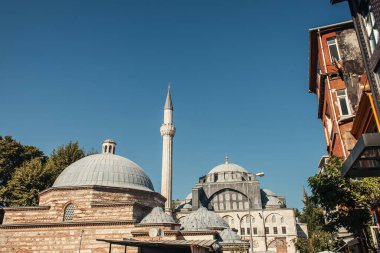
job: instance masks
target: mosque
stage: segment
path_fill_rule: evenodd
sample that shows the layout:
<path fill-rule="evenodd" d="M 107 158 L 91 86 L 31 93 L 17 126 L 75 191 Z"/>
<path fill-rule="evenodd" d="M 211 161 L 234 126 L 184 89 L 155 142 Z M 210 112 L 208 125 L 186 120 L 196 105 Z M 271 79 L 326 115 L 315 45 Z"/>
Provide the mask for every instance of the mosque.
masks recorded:
<path fill-rule="evenodd" d="M 70 253 L 105 253 L 138 252 L 145 253 L 168 252 L 268 252 L 291 253 L 296 252 L 293 241 L 297 236 L 298 229 L 293 209 L 286 208 L 285 198 L 277 195 L 269 190 L 260 188 L 260 184 L 256 177 L 262 175 L 249 173 L 245 168 L 229 162 L 227 158 L 224 163 L 214 168 L 205 176 L 200 177 L 189 195 L 176 207 L 172 207 L 172 162 L 173 140 L 176 131 L 173 121 L 173 108 L 169 88 L 164 109 L 164 121 L 160 129 L 163 140 L 162 165 L 162 180 L 161 193 L 156 192 L 149 177 L 139 165 L 132 161 L 116 154 L 116 142 L 110 139 L 104 141 L 101 154 L 89 155 L 68 166 L 58 177 L 52 187 L 47 189 L 39 194 L 39 206 L 3 208 L 3 219 L 0 223 L 0 252 L 15 253 L 59 252 Z"/>

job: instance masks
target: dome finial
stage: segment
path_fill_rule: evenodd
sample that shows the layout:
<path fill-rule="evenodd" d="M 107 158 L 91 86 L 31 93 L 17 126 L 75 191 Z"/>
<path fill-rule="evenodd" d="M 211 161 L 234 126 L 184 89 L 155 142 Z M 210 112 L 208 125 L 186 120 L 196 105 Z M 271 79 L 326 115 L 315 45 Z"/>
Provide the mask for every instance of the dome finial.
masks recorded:
<path fill-rule="evenodd" d="M 110 139 L 107 139 L 103 142 L 102 147 L 102 154 L 115 154 L 116 146 L 116 142 L 114 140 Z"/>
<path fill-rule="evenodd" d="M 225 164 L 228 164 L 229 163 L 229 159 L 228 155 L 225 155 Z"/>

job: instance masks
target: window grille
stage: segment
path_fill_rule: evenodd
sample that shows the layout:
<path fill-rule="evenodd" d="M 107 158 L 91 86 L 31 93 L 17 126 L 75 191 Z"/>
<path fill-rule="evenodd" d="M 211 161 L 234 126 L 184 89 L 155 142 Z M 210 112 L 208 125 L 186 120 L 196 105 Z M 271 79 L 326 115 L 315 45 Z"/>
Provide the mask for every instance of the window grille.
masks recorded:
<path fill-rule="evenodd" d="M 63 221 L 72 221 L 74 214 L 75 208 L 73 204 L 70 204 L 66 206 L 64 213 Z"/>

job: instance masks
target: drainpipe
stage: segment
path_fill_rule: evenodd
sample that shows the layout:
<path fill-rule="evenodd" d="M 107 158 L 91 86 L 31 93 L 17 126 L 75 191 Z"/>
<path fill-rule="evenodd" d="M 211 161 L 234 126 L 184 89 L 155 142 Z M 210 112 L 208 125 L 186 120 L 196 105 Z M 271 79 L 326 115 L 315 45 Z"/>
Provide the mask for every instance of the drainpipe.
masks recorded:
<path fill-rule="evenodd" d="M 330 103 L 333 107 L 332 106 L 332 111 L 334 119 L 334 121 L 336 125 L 339 136 L 340 142 L 342 146 L 344 158 L 345 160 L 347 157 L 347 153 L 342 137 L 338 122 L 334 104 L 332 97 L 331 86 L 330 81 L 328 76 L 326 76 L 327 83 L 328 87 L 329 95 L 329 99 Z M 326 63 L 326 59 L 325 59 L 323 47 L 321 37 L 320 29 L 318 29 L 318 38 L 321 50 L 323 60 L 323 64 L 324 70 L 326 74 L 328 73 Z"/>

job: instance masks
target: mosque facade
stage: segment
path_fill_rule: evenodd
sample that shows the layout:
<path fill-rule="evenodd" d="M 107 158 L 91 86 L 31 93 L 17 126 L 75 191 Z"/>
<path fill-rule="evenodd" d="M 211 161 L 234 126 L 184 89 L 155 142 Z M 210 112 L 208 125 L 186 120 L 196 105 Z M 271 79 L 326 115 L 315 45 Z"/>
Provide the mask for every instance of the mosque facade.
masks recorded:
<path fill-rule="evenodd" d="M 160 129 L 163 140 L 161 194 L 155 191 L 150 178 L 139 165 L 132 161 L 116 154 L 116 142 L 110 139 L 104 141 L 101 153 L 87 156 L 68 166 L 58 177 L 52 187 L 39 194 L 39 205 L 32 207 L 15 207 L 3 208 L 3 219 L 0 223 L 0 252 L 15 253 L 59 252 L 70 253 L 105 253 L 138 252 L 142 253 L 171 252 L 248 252 L 249 245 L 253 245 L 252 252 L 268 251 L 277 252 L 296 252 L 291 240 L 296 237 L 296 224 L 293 210 L 285 207 L 285 199 L 267 190 L 262 190 L 256 176 L 240 166 L 228 162 L 216 167 L 205 176 L 201 177 L 186 200 L 174 209 L 172 205 L 172 154 L 175 129 L 173 122 L 173 110 L 169 88 L 164 109 L 164 122 Z"/>
<path fill-rule="evenodd" d="M 190 213 L 202 207 L 214 212 L 224 219 L 231 229 L 234 229 L 242 239 L 251 243 L 253 248 L 256 252 L 295 252 L 294 240 L 298 237 L 299 232 L 306 229 L 303 224 L 297 224 L 294 209 L 290 208 L 286 208 L 286 200 L 284 196 L 280 196 L 267 189 L 261 189 L 257 177 L 265 175 L 262 172 L 254 174 L 239 165 L 229 162 L 228 157 L 226 157 L 224 162 L 210 170 L 208 174 L 199 178 L 192 191 L 175 209 L 175 217 L 180 223 Z"/>

